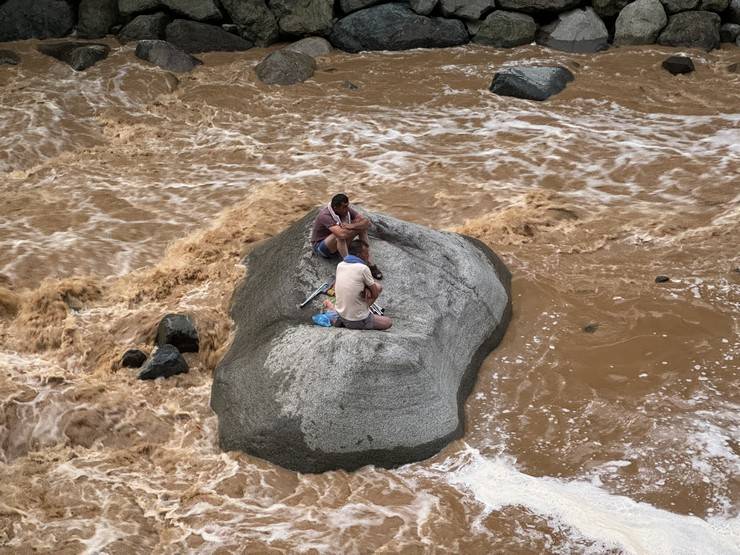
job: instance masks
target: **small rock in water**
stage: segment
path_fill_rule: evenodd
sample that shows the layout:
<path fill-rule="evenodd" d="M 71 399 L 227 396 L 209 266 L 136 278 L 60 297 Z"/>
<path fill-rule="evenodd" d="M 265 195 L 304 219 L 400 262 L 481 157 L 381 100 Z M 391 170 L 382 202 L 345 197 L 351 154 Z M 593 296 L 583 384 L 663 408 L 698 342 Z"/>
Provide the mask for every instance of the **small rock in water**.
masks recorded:
<path fill-rule="evenodd" d="M 307 37 L 291 44 L 284 49 L 289 51 L 298 52 L 315 58 L 326 55 L 331 53 L 333 49 L 329 41 L 321 37 Z"/>
<path fill-rule="evenodd" d="M 343 82 L 343 86 L 348 89 L 351 90 L 358 90 L 359 88 L 360 87 L 350 81 L 348 81 L 348 80 Z"/>
<path fill-rule="evenodd" d="M 120 363 L 120 367 L 131 368 L 139 368 L 143 365 L 147 358 L 147 354 L 140 350 L 136 349 L 130 349 L 124 353 Z"/>
<path fill-rule="evenodd" d="M 110 49 L 107 45 L 94 43 L 72 42 L 59 42 L 50 44 L 41 44 L 36 48 L 43 54 L 53 57 L 70 65 L 74 70 L 79 71 L 85 70 L 101 60 L 107 58 Z"/>
<path fill-rule="evenodd" d="M 138 378 L 143 380 L 148 379 L 155 379 L 161 377 L 167 378 L 174 375 L 188 372 L 189 368 L 180 351 L 173 345 L 166 344 L 160 347 L 154 354 L 144 369 L 139 373 Z"/>
<path fill-rule="evenodd" d="M 157 334 L 157 345 L 161 347 L 168 344 L 173 346 L 181 352 L 198 352 L 199 348 L 199 336 L 189 316 L 181 314 L 166 314 L 159 324 Z"/>
<path fill-rule="evenodd" d="M 599 324 L 595 323 L 590 323 L 583 327 L 583 331 L 587 333 L 594 333 L 599 328 Z"/>
<path fill-rule="evenodd" d="M 662 62 L 662 67 L 674 75 L 681 74 L 685 74 L 693 72 L 695 69 L 693 62 L 690 57 L 680 56 L 671 56 Z"/>
<path fill-rule="evenodd" d="M 165 41 L 159 40 L 140 40 L 137 44 L 135 53 L 137 57 L 143 60 L 148 61 L 162 68 L 173 72 L 182 73 L 190 71 L 203 62 L 192 56 L 178 47 Z"/>
<path fill-rule="evenodd" d="M 655 282 L 658 283 L 663 283 L 671 281 L 669 280 L 671 279 L 667 276 L 663 275 L 660 275 L 655 278 Z"/>
<path fill-rule="evenodd" d="M 531 67 L 519 67 L 505 68 L 495 74 L 489 89 L 496 94 L 524 99 L 542 101 L 562 91 L 574 77 L 570 71 L 561 67 Z"/>
<path fill-rule="evenodd" d="M 310 56 L 299 52 L 284 49 L 273 52 L 265 57 L 255 68 L 257 76 L 261 81 L 267 84 L 290 85 L 302 82 L 312 77 L 316 67 L 314 59 Z"/>
<path fill-rule="evenodd" d="M 20 61 L 20 57 L 14 51 L 8 50 L 0 50 L 0 65 L 17 65 Z"/>

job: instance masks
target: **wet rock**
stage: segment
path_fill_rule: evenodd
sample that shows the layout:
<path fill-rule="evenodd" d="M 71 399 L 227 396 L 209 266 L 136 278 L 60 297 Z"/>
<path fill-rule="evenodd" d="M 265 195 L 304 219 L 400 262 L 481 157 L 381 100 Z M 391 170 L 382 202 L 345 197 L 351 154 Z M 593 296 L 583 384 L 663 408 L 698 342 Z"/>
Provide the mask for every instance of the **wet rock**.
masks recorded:
<path fill-rule="evenodd" d="M 718 13 L 722 13 L 728 8 L 730 4 L 730 0 L 701 0 L 699 7 L 700 10 L 706 11 L 710 11 Z"/>
<path fill-rule="evenodd" d="M 199 339 L 197 331 L 190 317 L 182 314 L 168 314 L 163 317 L 158 326 L 156 342 L 158 346 L 169 344 L 174 346 L 181 352 L 198 352 L 199 348 Z"/>
<path fill-rule="evenodd" d="M 274 15 L 267 6 L 265 0 L 221 0 L 222 7 L 229 15 L 239 30 L 239 34 L 259 46 L 266 46 L 275 42 L 279 35 L 279 29 L 277 21 Z"/>
<path fill-rule="evenodd" d="M 307 37 L 291 44 L 284 49 L 297 52 L 316 58 L 332 53 L 333 49 L 329 41 L 321 37 Z"/>
<path fill-rule="evenodd" d="M 661 31 L 667 24 L 668 19 L 662 4 L 659 0 L 636 0 L 624 8 L 620 13 L 616 21 L 615 30 L 614 44 L 621 45 L 651 44 L 655 42 Z"/>
<path fill-rule="evenodd" d="M 465 399 L 473 387 L 481 360 L 499 343 L 510 318 L 510 274 L 497 257 L 482 242 L 456 234 L 436 231 L 379 214 L 369 214 L 375 224 L 371 232 L 373 255 L 389 278 L 383 293 L 384 305 L 394 319 L 394 327 L 383 333 L 311 326 L 311 309 L 297 308 L 304 295 L 334 271 L 334 264 L 312 254 L 305 241 L 316 214 L 315 210 L 280 234 L 253 250 L 246 261 L 251 273 L 234 293 L 231 310 L 237 333 L 230 349 L 215 371 L 210 405 L 218 415 L 220 445 L 223 450 L 241 450 L 300 472 L 319 472 L 336 468 L 353 469 L 369 464 L 390 467 L 429 457 L 463 433 Z"/>
<path fill-rule="evenodd" d="M 126 17 L 144 12 L 149 12 L 157 9 L 163 6 L 162 0 L 118 0 L 118 6 L 120 14 Z"/>
<path fill-rule="evenodd" d="M 734 43 L 740 35 L 740 24 L 726 23 L 721 26 L 720 31 L 720 38 L 721 42 Z"/>
<path fill-rule="evenodd" d="M 454 17 L 471 20 L 478 20 L 483 19 L 486 15 L 494 10 L 495 6 L 495 0 L 439 0 L 441 12 L 446 17 Z"/>
<path fill-rule="evenodd" d="M 700 0 L 661 0 L 665 8 L 665 10 L 668 14 L 672 14 L 695 9 L 698 7 Z"/>
<path fill-rule="evenodd" d="M 464 24 L 458 20 L 425 17 L 417 14 L 405 5 L 397 4 L 384 4 L 353 13 L 339 20 L 335 25 L 329 38 L 330 42 L 336 47 L 349 52 L 357 52 L 365 50 L 404 50 L 414 48 L 423 48 L 446 47 L 460 45 L 468 42 L 469 36 Z"/>
<path fill-rule="evenodd" d="M 16 65 L 20 63 L 20 56 L 12 50 L 0 50 L 0 65 Z"/>
<path fill-rule="evenodd" d="M 599 326 L 599 324 L 595 323 L 589 323 L 582 328 L 585 333 L 594 333 L 598 330 Z"/>
<path fill-rule="evenodd" d="M 138 15 L 123 28 L 118 35 L 118 39 L 123 42 L 142 40 L 160 40 L 164 38 L 166 26 L 170 23 L 170 16 L 160 11 L 159 13 L 151 14 Z"/>
<path fill-rule="evenodd" d="M 558 15 L 555 21 L 541 28 L 537 34 L 537 42 L 542 45 L 562 51 L 583 53 L 594 52 L 608 48 L 608 32 L 603 22 L 590 7 L 579 9 Z"/>
<path fill-rule="evenodd" d="M 222 14 L 213 0 L 162 0 L 162 6 L 167 8 L 173 12 L 191 20 L 200 21 L 217 21 L 222 19 Z"/>
<path fill-rule="evenodd" d="M 109 47 L 103 44 L 74 42 L 61 42 L 63 43 L 39 44 L 37 48 L 41 53 L 55 58 L 69 65 L 76 71 L 82 71 L 90 67 L 99 61 L 105 59 L 108 55 L 110 51 Z"/>
<path fill-rule="evenodd" d="M 420 15 L 427 15 L 431 14 L 435 7 L 437 6 L 438 0 L 410 0 L 409 5 L 413 11 Z"/>
<path fill-rule="evenodd" d="M 695 69 L 693 62 L 690 57 L 680 56 L 671 56 L 662 62 L 662 67 L 674 75 L 681 74 L 685 74 L 693 72 Z"/>
<path fill-rule="evenodd" d="M 333 20 L 333 0 L 271 0 L 270 7 L 278 21 L 278 25 L 281 32 L 290 35 L 326 35 L 331 31 Z"/>
<path fill-rule="evenodd" d="M 348 80 L 343 82 L 343 86 L 348 89 L 351 90 L 358 90 L 359 88 L 360 87 L 350 81 L 348 81 Z"/>
<path fill-rule="evenodd" d="M 573 81 L 574 77 L 570 71 L 562 67 L 544 67 L 529 66 L 505 68 L 495 74 L 489 89 L 496 94 L 530 100 L 543 101 L 565 89 L 567 83 Z"/>
<path fill-rule="evenodd" d="M 537 25 L 531 16 L 523 14 L 498 10 L 487 16 L 480 26 L 472 40 L 477 43 L 502 48 L 509 48 L 534 42 L 537 29 Z"/>
<path fill-rule="evenodd" d="M 106 36 L 109 32 L 110 28 L 117 23 L 119 17 L 117 0 L 81 0 L 78 11 L 78 16 L 77 33 L 80 38 L 98 38 Z"/>
<path fill-rule="evenodd" d="M 664 275 L 660 275 L 655 278 L 655 282 L 658 283 L 670 282 L 670 278 Z"/>
<path fill-rule="evenodd" d="M 148 357 L 148 355 L 142 351 L 137 349 L 130 349 L 124 353 L 120 362 L 120 366 L 126 368 L 140 368 L 144 363 Z"/>
<path fill-rule="evenodd" d="M 138 379 L 144 380 L 162 377 L 168 378 L 174 375 L 188 372 L 189 368 L 187 363 L 178 349 L 172 345 L 166 344 L 159 347 L 142 371 L 138 374 Z"/>
<path fill-rule="evenodd" d="M 730 73 L 740 73 L 740 63 L 734 63 L 727 66 L 727 71 Z M 740 42 L 740 37 L 737 38 L 738 42 Z M 740 46 L 740 44 L 737 45 Z"/>
<path fill-rule="evenodd" d="M 667 27 L 663 30 L 658 39 L 657 43 L 666 46 L 677 46 L 702 48 L 708 51 L 720 47 L 720 16 L 713 12 L 701 11 L 683 12 L 670 16 Z"/>
<path fill-rule="evenodd" d="M 75 14 L 71 5 L 65 0 L 8 0 L 0 3 L 0 42 L 6 42 L 34 38 L 46 38 L 67 36 L 73 29 L 75 24 Z"/>
<path fill-rule="evenodd" d="M 241 51 L 251 49 L 255 44 L 240 37 L 229 33 L 220 27 L 203 23 L 178 19 L 169 24 L 166 28 L 165 35 L 167 41 L 189 53 L 194 53 L 214 51 Z"/>
<path fill-rule="evenodd" d="M 375 5 L 385 0 L 339 0 L 339 5 L 342 13 L 347 14 Z"/>
<path fill-rule="evenodd" d="M 138 58 L 152 63 L 166 70 L 178 73 L 188 72 L 203 63 L 202 62 L 179 48 L 165 41 L 157 40 L 143 40 L 138 42 L 135 53 Z"/>
<path fill-rule="evenodd" d="M 290 85 L 302 82 L 313 76 L 316 66 L 315 61 L 312 57 L 302 53 L 284 49 L 272 52 L 267 56 L 256 66 L 255 70 L 258 78 L 263 82 L 267 84 Z"/>
<path fill-rule="evenodd" d="M 630 4 L 631 0 L 593 0 L 592 7 L 597 15 L 602 18 L 612 18 L 618 15 L 624 7 Z"/>
<path fill-rule="evenodd" d="M 497 7 L 501 9 L 531 14 L 544 15 L 550 15 L 568 10 L 576 7 L 582 4 L 581 0 L 498 0 Z"/>
<path fill-rule="evenodd" d="M 726 22 L 740 24 L 740 0 L 730 0 L 728 7 L 723 15 Z"/>

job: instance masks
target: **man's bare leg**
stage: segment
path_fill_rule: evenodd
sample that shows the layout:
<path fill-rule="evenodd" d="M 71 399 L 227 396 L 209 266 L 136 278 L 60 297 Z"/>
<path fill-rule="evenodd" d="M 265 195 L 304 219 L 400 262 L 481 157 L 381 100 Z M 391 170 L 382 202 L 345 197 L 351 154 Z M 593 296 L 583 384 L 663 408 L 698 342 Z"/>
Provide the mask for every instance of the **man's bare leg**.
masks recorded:
<path fill-rule="evenodd" d="M 348 248 L 347 243 L 344 239 L 340 239 L 332 234 L 325 238 L 324 242 L 330 252 L 334 253 L 339 252 L 343 259 L 345 257 L 348 255 Z"/>

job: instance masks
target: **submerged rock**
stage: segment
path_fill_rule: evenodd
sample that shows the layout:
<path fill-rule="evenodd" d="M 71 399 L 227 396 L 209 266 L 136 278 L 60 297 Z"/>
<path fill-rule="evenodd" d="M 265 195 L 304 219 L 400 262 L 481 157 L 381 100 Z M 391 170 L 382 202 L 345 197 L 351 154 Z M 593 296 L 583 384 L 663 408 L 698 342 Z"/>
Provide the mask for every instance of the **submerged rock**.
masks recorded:
<path fill-rule="evenodd" d="M 175 46 L 165 41 L 157 40 L 143 40 L 138 42 L 135 53 L 137 57 L 143 60 L 148 61 L 166 70 L 178 73 L 182 73 L 190 71 L 202 63 L 201 61 Z"/>
<path fill-rule="evenodd" d="M 73 29 L 75 24 L 75 13 L 70 3 L 65 0 L 8 0 L 0 3 L 0 42 L 6 42 L 34 38 L 46 38 L 67 36 Z"/>
<path fill-rule="evenodd" d="M 479 241 L 456 234 L 439 232 L 374 213 L 371 237 L 374 258 L 385 271 L 383 305 L 395 324 L 385 332 L 316 327 L 310 322 L 314 307 L 298 308 L 305 295 L 334 273 L 335 264 L 312 254 L 307 238 L 317 211 L 313 211 L 281 234 L 260 245 L 247 257 L 248 276 L 235 292 L 230 310 L 237 327 L 231 348 L 215 370 L 211 406 L 218 415 L 220 446 L 225 450 L 240 450 L 301 472 L 319 472 L 336 468 L 353 469 L 369 464 L 389 467 L 430 457 L 463 433 L 465 399 L 472 389 L 481 360 L 500 342 L 510 317 L 510 274 L 495 254 Z"/>
<path fill-rule="evenodd" d="M 139 15 L 122 28 L 118 35 L 118 39 L 123 42 L 142 40 L 160 40 L 164 38 L 166 26 L 170 23 L 170 16 L 160 11 L 160 13 Z"/>
<path fill-rule="evenodd" d="M 655 281 L 657 283 L 663 283 L 671 281 L 669 280 L 671 279 L 667 276 L 663 275 L 658 275 L 660 276 L 656 276 Z"/>
<path fill-rule="evenodd" d="M 477 43 L 502 48 L 509 48 L 534 42 L 537 29 L 537 25 L 531 16 L 523 14 L 498 10 L 487 16 L 478 29 L 472 41 Z"/>
<path fill-rule="evenodd" d="M 198 352 L 199 348 L 199 338 L 198 333 L 191 319 L 188 315 L 180 314 L 166 314 L 160 322 L 158 327 L 156 341 L 157 345 L 162 346 L 168 344 L 175 346 L 181 352 Z"/>
<path fill-rule="evenodd" d="M 139 368 L 143 365 L 147 358 L 147 354 L 140 350 L 136 349 L 130 349 L 124 353 L 120 362 L 120 367 L 131 368 Z"/>
<path fill-rule="evenodd" d="M 277 21 L 274 15 L 267 6 L 265 0 L 221 0 L 222 6 L 237 26 L 240 35 L 260 46 L 266 46 L 275 42 L 279 35 L 279 29 Z"/>
<path fill-rule="evenodd" d="M 531 66 L 527 67 L 519 67 L 505 68 L 496 73 L 489 88 L 494 93 L 505 96 L 510 96 L 522 99 L 542 101 L 562 91 L 566 87 L 568 82 L 573 81 L 574 77 L 570 71 L 562 67 L 542 67 Z"/>
<path fill-rule="evenodd" d="M 721 21 L 720 16 L 715 13 L 706 11 L 696 11 L 678 13 L 670 17 L 667 26 L 660 35 L 657 42 L 665 46 L 678 46 L 702 48 L 708 51 L 720 47 L 720 27 Z"/>
<path fill-rule="evenodd" d="M 62 43 L 41 44 L 37 47 L 40 52 L 44 54 L 55 58 L 68 64 L 76 71 L 82 71 L 90 67 L 99 61 L 105 59 L 108 55 L 110 51 L 109 47 L 103 44 L 74 42 L 60 42 Z"/>
<path fill-rule="evenodd" d="M 12 50 L 0 50 L 0 65 L 16 65 L 20 63 L 20 56 Z"/>
<path fill-rule="evenodd" d="M 625 7 L 620 13 L 616 21 L 614 43 L 618 45 L 629 45 L 650 44 L 654 43 L 662 29 L 666 26 L 668 19 L 662 4 L 659 0 L 636 0 Z"/>
<path fill-rule="evenodd" d="M 662 62 L 662 67 L 674 75 L 681 74 L 685 74 L 693 72 L 695 69 L 693 62 L 690 57 L 680 56 L 671 56 Z"/>
<path fill-rule="evenodd" d="M 336 47 L 349 52 L 357 52 L 367 50 L 403 50 L 415 48 L 427 48 L 457 46 L 468 42 L 469 36 L 465 26 L 461 21 L 442 18 L 429 18 L 417 14 L 408 7 L 400 4 L 384 4 L 353 13 L 341 19 L 334 25 L 329 40 Z"/>
<path fill-rule="evenodd" d="M 578 9 L 558 15 L 555 21 L 541 28 L 537 36 L 537 42 L 548 47 L 563 51 L 585 53 L 595 52 L 608 48 L 608 31 L 605 25 L 592 8 L 588 7 L 583 9 Z"/>
<path fill-rule="evenodd" d="M 117 22 L 119 17 L 117 0 L 81 0 L 79 5 L 77 31 L 78 36 L 84 38 L 97 38 L 104 37 Z"/>
<path fill-rule="evenodd" d="M 333 49 L 329 41 L 321 37 L 307 37 L 291 44 L 283 49 L 288 51 L 298 52 L 309 56 L 315 58 L 331 53 Z"/>
<path fill-rule="evenodd" d="M 264 58 L 255 68 L 256 73 L 259 79 L 266 84 L 289 85 L 295 84 L 306 80 L 313 76 L 315 70 L 316 64 L 313 58 L 308 55 L 290 50 L 284 49 L 273 52 Z"/>
<path fill-rule="evenodd" d="M 149 379 L 155 379 L 161 377 L 167 378 L 179 374 L 188 372 L 189 368 L 187 363 L 178 349 L 172 345 L 166 344 L 159 347 L 142 371 L 138 374 L 138 379 L 144 380 Z"/>
<path fill-rule="evenodd" d="M 193 21 L 178 19 L 169 24 L 166 28 L 165 34 L 167 41 L 189 53 L 195 53 L 215 51 L 240 51 L 247 50 L 253 47 L 253 43 L 226 31 L 219 26 L 210 25 Z"/>

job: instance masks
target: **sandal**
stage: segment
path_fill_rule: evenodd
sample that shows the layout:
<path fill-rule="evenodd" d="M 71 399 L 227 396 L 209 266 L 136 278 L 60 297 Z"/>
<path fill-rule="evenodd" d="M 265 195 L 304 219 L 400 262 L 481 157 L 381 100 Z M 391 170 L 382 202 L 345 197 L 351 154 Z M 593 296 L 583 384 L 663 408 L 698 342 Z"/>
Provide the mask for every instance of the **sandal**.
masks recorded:
<path fill-rule="evenodd" d="M 368 266 L 374 279 L 382 280 L 383 278 L 383 274 L 375 264 L 373 264 Z"/>

